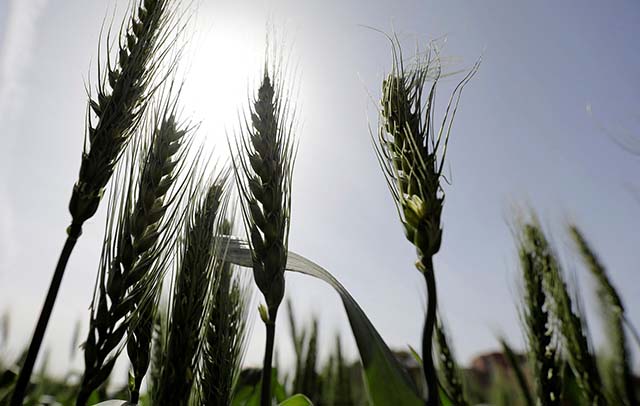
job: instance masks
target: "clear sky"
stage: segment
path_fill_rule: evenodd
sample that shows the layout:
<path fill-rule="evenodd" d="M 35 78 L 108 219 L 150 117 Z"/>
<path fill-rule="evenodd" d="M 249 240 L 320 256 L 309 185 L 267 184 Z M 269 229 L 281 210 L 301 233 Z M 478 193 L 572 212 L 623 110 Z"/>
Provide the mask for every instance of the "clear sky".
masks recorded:
<path fill-rule="evenodd" d="M 422 280 L 413 266 L 415 253 L 404 237 L 370 141 L 368 125 L 375 126 L 381 80 L 390 67 L 390 48 L 384 37 L 363 25 L 397 32 L 408 52 L 434 38 L 447 37 L 442 54 L 453 59 L 451 70 L 468 68 L 483 54 L 481 70 L 465 90 L 450 142 L 442 250 L 435 259 L 441 309 L 446 317 L 459 358 L 465 363 L 478 353 L 497 347 L 496 336 L 504 333 L 518 349 L 523 342 L 515 305 L 519 300 L 517 264 L 511 226 L 517 207 L 534 207 L 550 230 L 570 273 L 579 281 L 596 345 L 601 338 L 589 279 L 573 253 L 563 227 L 569 219 L 581 226 L 607 266 L 624 299 L 632 322 L 640 326 L 640 201 L 639 158 L 621 149 L 602 127 L 615 135 L 634 130 L 640 138 L 639 112 L 640 100 L 640 7 L 635 1 L 519 2 L 504 0 L 394 0 L 256 1 L 201 0 L 187 57 L 191 64 L 184 101 L 185 109 L 203 123 L 199 137 L 225 155 L 225 131 L 234 128 L 237 110 L 246 105 L 246 96 L 260 75 L 267 22 L 284 32 L 291 47 L 290 61 L 297 66 L 300 147 L 295 170 L 290 248 L 329 269 L 350 290 L 390 345 L 399 348 L 419 343 L 425 298 Z M 91 2 L 80 0 L 1 0 L 0 11 L 0 311 L 9 310 L 12 319 L 11 346 L 14 354 L 28 342 L 69 223 L 67 204 L 79 167 L 86 101 L 85 84 L 95 76 L 101 21 L 126 9 L 127 1 Z M 57 370 L 65 371 L 71 332 L 78 319 L 86 326 L 104 226 L 104 203 L 99 215 L 89 221 L 70 261 L 46 338 Z M 287 278 L 287 295 L 293 299 L 299 315 L 317 314 L 322 342 L 329 344 L 339 330 L 349 348 L 355 349 L 338 296 L 320 282 L 296 275 Z M 246 363 L 258 364 L 263 354 L 263 328 L 256 324 Z M 285 317 L 281 318 L 279 353 L 286 361 L 290 349 Z M 439 93 L 442 108 L 455 79 L 446 79 Z"/>

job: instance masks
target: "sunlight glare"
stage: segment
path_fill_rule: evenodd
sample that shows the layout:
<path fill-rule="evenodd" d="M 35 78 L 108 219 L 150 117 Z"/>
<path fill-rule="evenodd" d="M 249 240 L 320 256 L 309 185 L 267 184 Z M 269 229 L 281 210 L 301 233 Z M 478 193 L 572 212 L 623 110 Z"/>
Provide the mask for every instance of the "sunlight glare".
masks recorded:
<path fill-rule="evenodd" d="M 200 125 L 196 138 L 198 144 L 202 143 L 207 151 L 212 151 L 214 158 L 222 162 L 229 158 L 229 150 L 226 139 L 227 135 L 233 137 L 239 127 L 239 118 L 248 107 L 249 99 L 255 90 L 262 71 L 264 48 L 264 35 L 249 24 L 218 20 L 212 27 L 200 30 L 187 48 L 185 83 L 182 96 L 185 115 Z"/>

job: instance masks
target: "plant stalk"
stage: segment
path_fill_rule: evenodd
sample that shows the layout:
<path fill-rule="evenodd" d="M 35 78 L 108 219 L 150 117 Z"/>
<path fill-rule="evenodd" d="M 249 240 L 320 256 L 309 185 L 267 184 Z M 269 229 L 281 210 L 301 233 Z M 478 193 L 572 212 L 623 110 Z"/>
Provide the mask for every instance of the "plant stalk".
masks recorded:
<path fill-rule="evenodd" d="M 79 392 L 76 398 L 76 406 L 86 406 L 89 399 L 93 391 L 88 389 L 84 387 L 82 387 Z"/>
<path fill-rule="evenodd" d="M 130 396 L 130 403 L 137 405 L 139 401 L 140 394 L 138 389 L 135 389 L 131 391 Z"/>
<path fill-rule="evenodd" d="M 433 261 L 431 256 L 421 256 L 419 264 L 419 268 L 422 272 L 424 276 L 427 289 L 427 309 L 425 317 L 422 340 L 422 352 L 423 366 L 428 392 L 426 406 L 440 406 L 437 375 L 433 360 L 432 347 L 432 340 L 436 319 L 437 296 L 436 289 L 436 284 L 434 274 Z"/>
<path fill-rule="evenodd" d="M 271 395 L 271 386 L 272 364 L 275 335 L 275 314 L 271 314 L 269 321 L 265 322 L 266 330 L 266 338 L 265 353 L 262 374 L 261 397 L 261 406 L 272 406 Z"/>
<path fill-rule="evenodd" d="M 69 258 L 78 239 L 82 232 L 82 224 L 72 224 L 67 230 L 68 235 L 62 250 L 50 284 L 48 292 L 44 303 L 35 329 L 31 341 L 24 364 L 20 371 L 12 396 L 10 406 L 22 406 L 23 402 L 37 356 L 39 352 L 54 305 Z"/>

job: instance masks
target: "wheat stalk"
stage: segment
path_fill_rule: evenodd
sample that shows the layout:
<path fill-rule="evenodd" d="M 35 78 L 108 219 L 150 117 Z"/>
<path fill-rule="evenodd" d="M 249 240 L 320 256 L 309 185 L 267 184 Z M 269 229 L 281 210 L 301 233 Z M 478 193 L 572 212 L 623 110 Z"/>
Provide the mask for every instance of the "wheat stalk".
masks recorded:
<path fill-rule="evenodd" d="M 550 304 L 544 289 L 543 279 L 546 272 L 545 266 L 549 266 L 548 253 L 541 244 L 535 227 L 530 225 L 523 225 L 519 250 L 520 264 L 522 270 L 524 283 L 524 304 L 522 312 L 526 328 L 526 334 L 534 372 L 538 402 L 542 406 L 561 405 L 561 398 L 562 384 L 556 344 L 554 340 L 553 326 L 548 313 L 548 309 Z"/>
<path fill-rule="evenodd" d="M 21 405 L 46 329 L 68 260 L 81 233 L 83 223 L 95 214 L 107 183 L 124 148 L 146 105 L 149 84 L 155 79 L 158 68 L 166 53 L 163 49 L 171 32 L 168 28 L 173 14 L 169 0 L 145 0 L 140 2 L 136 13 L 132 15 L 127 29 L 121 33 L 117 61 L 114 66 L 107 62 L 105 78 L 99 77 L 97 97 L 90 99 L 90 106 L 96 117 L 95 124 L 88 114 L 87 123 L 87 134 L 78 178 L 74 186 L 69 206 L 72 221 L 67 230 L 68 236 L 61 253 L 22 369 L 11 399 L 11 406 Z"/>
<path fill-rule="evenodd" d="M 197 382 L 198 403 L 204 405 L 230 405 L 233 397 L 233 390 L 239 374 L 245 348 L 248 316 L 249 291 L 247 286 L 242 279 L 233 277 L 234 266 L 226 262 L 218 269 L 220 273 L 216 289 L 211 298 L 211 303 L 205 327 L 204 341 L 201 358 L 202 359 Z M 221 235 L 231 235 L 231 223 L 225 223 L 221 229 Z"/>
<path fill-rule="evenodd" d="M 466 399 L 464 391 L 462 377 L 452 350 L 447 338 L 447 332 L 440 315 L 437 319 L 435 331 L 436 350 L 438 355 L 438 361 L 442 378 L 442 384 L 457 406 L 468 406 L 469 402 Z"/>
<path fill-rule="evenodd" d="M 262 80 L 249 114 L 250 120 L 246 119 L 240 136 L 236 141 L 237 156 L 233 158 L 236 180 L 242 203 L 242 211 L 251 249 L 254 279 L 266 302 L 266 308 L 261 305 L 261 317 L 266 327 L 266 340 L 261 393 L 261 406 L 271 405 L 270 383 L 277 311 L 283 299 L 285 286 L 284 274 L 287 257 L 290 219 L 291 185 L 294 156 L 294 148 L 292 134 L 294 121 L 290 111 L 287 95 L 283 93 L 282 79 L 277 68 L 268 69 L 266 65 Z"/>
<path fill-rule="evenodd" d="M 120 198 L 114 193 L 113 211 L 108 221 L 115 223 L 105 237 L 95 298 L 93 303 L 88 336 L 83 346 L 85 355 L 85 370 L 77 401 L 77 405 L 84 405 L 92 392 L 106 379 L 114 365 L 124 336 L 129 333 L 130 342 L 128 352 L 134 367 L 133 374 L 132 398 L 137 399 L 142 378 L 148 365 L 152 318 L 161 279 L 173 244 L 175 225 L 180 213 L 175 208 L 166 214 L 170 204 L 185 192 L 184 183 L 175 183 L 177 174 L 184 166 L 184 159 L 189 150 L 188 128 L 177 123 L 175 115 L 176 103 L 168 100 L 162 111 L 150 120 L 151 138 L 143 148 L 139 178 L 126 173 L 120 181 L 124 189 Z M 129 173 L 135 171 L 134 164 Z"/>
<path fill-rule="evenodd" d="M 223 264 L 222 259 L 216 257 L 217 249 L 215 245 L 220 239 L 215 239 L 225 215 L 227 200 L 225 191 L 227 173 L 223 173 L 213 181 L 200 199 L 193 199 L 188 209 L 189 213 L 184 226 L 183 235 L 179 246 L 170 314 L 167 330 L 161 373 L 157 383 L 157 392 L 154 404 L 179 406 L 188 404 L 197 370 L 208 308 L 208 299 L 217 283 L 219 273 L 215 269 Z"/>
<path fill-rule="evenodd" d="M 441 219 L 444 197 L 441 181 L 449 136 L 462 91 L 478 69 L 478 62 L 455 88 L 452 94 L 439 129 L 435 134 L 434 106 L 436 89 L 440 75 L 439 60 L 429 52 L 423 57 L 418 56 L 414 66 L 405 67 L 400 46 L 396 39 L 391 39 L 393 50 L 393 60 L 392 71 L 383 82 L 380 114 L 382 121 L 376 141 L 376 151 L 404 227 L 406 238 L 417 248 L 418 260 L 415 265 L 423 275 L 427 289 L 428 301 L 422 340 L 423 365 L 428 391 L 428 406 L 439 405 L 437 377 L 433 361 L 431 342 L 436 318 L 437 301 L 433 257 L 439 250 L 442 236 Z M 428 80 L 432 81 L 426 100 L 422 99 Z"/>
<path fill-rule="evenodd" d="M 562 270 L 545 236 L 537 225 L 529 225 L 526 230 L 527 239 L 534 245 L 540 266 L 544 270 L 543 277 L 543 286 L 549 301 L 549 305 L 558 323 L 558 330 L 563 341 L 563 346 L 568 357 L 569 364 L 576 378 L 584 399 L 590 404 L 595 406 L 606 405 L 606 401 L 602 393 L 602 383 L 596 365 L 595 360 L 591 353 L 581 317 L 573 308 L 572 300 L 562 274 Z"/>
<path fill-rule="evenodd" d="M 569 230 L 586 265 L 597 283 L 597 293 L 605 323 L 608 327 L 608 335 L 613 347 L 613 363 L 614 375 L 612 380 L 617 401 L 625 405 L 637 405 L 638 401 L 634 386 L 634 379 L 630 363 L 631 355 L 628 348 L 624 328 L 624 317 L 625 310 L 620 297 L 610 280 L 605 268 L 596 255 L 581 232 L 575 225 L 570 225 Z"/>

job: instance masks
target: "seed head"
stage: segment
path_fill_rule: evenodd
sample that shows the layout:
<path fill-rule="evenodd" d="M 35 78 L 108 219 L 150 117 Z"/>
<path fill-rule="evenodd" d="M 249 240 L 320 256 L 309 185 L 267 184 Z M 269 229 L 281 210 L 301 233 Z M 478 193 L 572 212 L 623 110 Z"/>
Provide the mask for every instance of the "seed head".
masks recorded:
<path fill-rule="evenodd" d="M 442 237 L 441 217 L 444 198 L 441 182 L 443 167 L 450 130 L 462 90 L 478 69 L 477 63 L 454 90 L 441 125 L 435 135 L 433 112 L 436 88 L 441 74 L 440 62 L 429 53 L 424 57 L 418 57 L 415 65 L 409 68 L 405 68 L 399 46 L 394 42 L 394 65 L 392 71 L 383 82 L 381 106 L 381 124 L 376 144 L 377 153 L 402 221 L 407 239 L 416 247 L 420 255 L 428 257 L 435 255 L 439 251 Z M 423 95 L 429 81 L 432 82 L 425 102 Z"/>
<path fill-rule="evenodd" d="M 99 77 L 97 95 L 90 99 L 89 105 L 95 120 L 88 113 L 87 124 L 87 135 L 78 179 L 75 184 L 69 206 L 73 224 L 80 226 L 95 214 L 107 184 L 126 144 L 142 116 L 150 91 L 151 84 L 156 79 L 156 74 L 163 58 L 166 54 L 162 49 L 170 32 L 168 25 L 173 13 L 169 5 L 170 0 L 145 0 L 140 2 L 137 12 L 132 16 L 128 27 L 121 33 L 117 55 L 117 62 L 112 66 L 108 61 L 105 75 Z"/>
<path fill-rule="evenodd" d="M 263 294 L 267 304 L 269 315 L 273 317 L 284 296 L 284 272 L 286 264 L 290 215 L 291 182 L 294 157 L 294 150 L 292 142 L 292 123 L 288 109 L 288 103 L 278 81 L 274 82 L 270 72 L 266 68 L 262 82 L 249 114 L 251 123 L 246 122 L 241 136 L 236 146 L 239 155 L 234 160 L 236 178 L 243 204 L 242 208 L 251 248 L 255 283 Z"/>
<path fill-rule="evenodd" d="M 109 359 L 117 357 L 124 336 L 127 332 L 134 342 L 129 347 L 129 355 L 133 362 L 137 390 L 148 365 L 153 314 L 160 282 L 168 252 L 171 251 L 173 238 L 172 232 L 177 213 L 174 209 L 167 214 L 170 202 L 182 193 L 181 187 L 174 187 L 178 163 L 182 162 L 188 150 L 188 145 L 183 146 L 187 131 L 179 127 L 172 110 L 150 120 L 151 135 L 141 149 L 139 177 L 127 174 L 117 179 L 116 185 L 122 188 L 122 198 L 114 193 L 113 210 L 109 217 L 115 229 L 107 232 L 104 243 L 97 288 L 90 323 L 90 334 L 85 346 L 85 369 L 81 393 L 83 397 L 95 390 L 106 379 L 112 367 Z M 135 168 L 134 162 L 138 148 L 138 138 L 132 149 L 131 165 Z"/>

